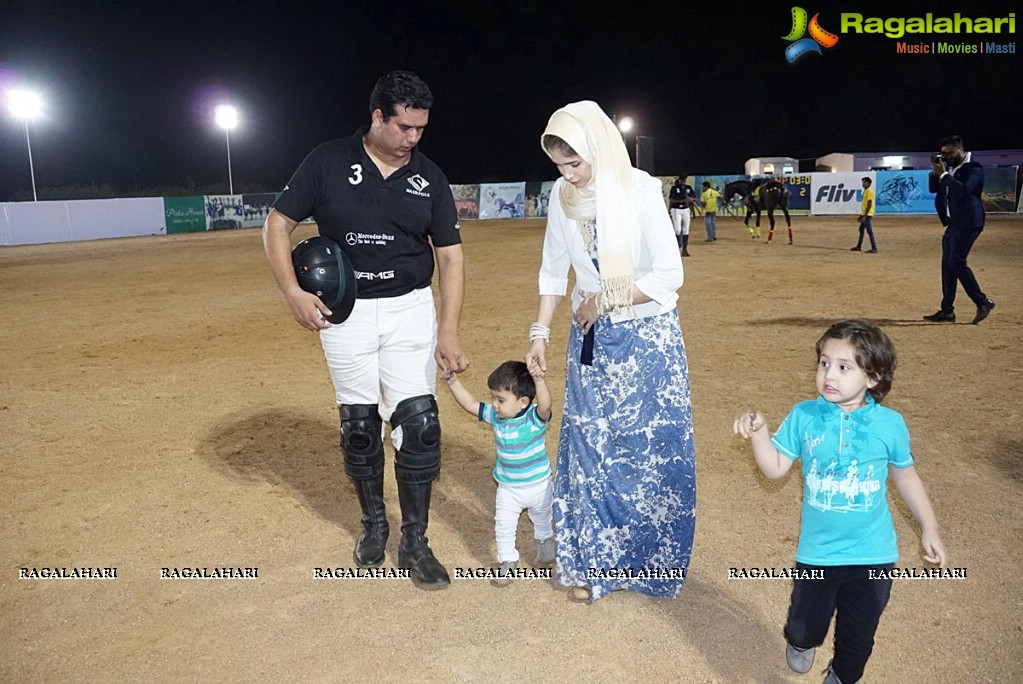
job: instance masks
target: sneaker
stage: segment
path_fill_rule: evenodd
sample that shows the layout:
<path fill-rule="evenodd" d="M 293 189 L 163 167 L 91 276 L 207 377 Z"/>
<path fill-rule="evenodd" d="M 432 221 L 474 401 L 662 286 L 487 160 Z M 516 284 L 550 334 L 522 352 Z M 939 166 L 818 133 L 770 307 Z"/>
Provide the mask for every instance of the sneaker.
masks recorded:
<path fill-rule="evenodd" d="M 994 302 L 990 300 L 987 300 L 979 306 L 978 306 L 976 315 L 975 316 L 971 323 L 974 324 L 978 324 L 988 316 L 995 306 Z"/>
<path fill-rule="evenodd" d="M 547 565 L 554 563 L 555 557 L 554 536 L 544 540 L 535 539 L 536 553 L 536 564 Z"/>
<path fill-rule="evenodd" d="M 861 247 L 859 246 L 854 246 L 854 247 L 849 250 L 851 251 L 861 251 Z"/>
<path fill-rule="evenodd" d="M 815 655 L 815 647 L 811 647 L 806 649 L 799 649 L 787 643 L 786 652 L 786 657 L 787 663 L 790 669 L 798 673 L 806 673 L 811 669 Z"/>
<path fill-rule="evenodd" d="M 498 576 L 491 579 L 491 584 L 496 587 L 506 587 L 512 583 L 517 566 L 517 561 L 509 561 L 507 562 L 501 562 L 498 572 Z"/>
<path fill-rule="evenodd" d="M 873 248 L 867 251 L 867 253 L 869 253 L 873 254 L 878 252 L 879 251 L 875 248 Z"/>
<path fill-rule="evenodd" d="M 949 322 L 954 323 L 956 319 L 954 311 L 948 311 L 940 310 L 931 315 L 927 315 L 923 316 L 923 320 L 930 322 Z"/>

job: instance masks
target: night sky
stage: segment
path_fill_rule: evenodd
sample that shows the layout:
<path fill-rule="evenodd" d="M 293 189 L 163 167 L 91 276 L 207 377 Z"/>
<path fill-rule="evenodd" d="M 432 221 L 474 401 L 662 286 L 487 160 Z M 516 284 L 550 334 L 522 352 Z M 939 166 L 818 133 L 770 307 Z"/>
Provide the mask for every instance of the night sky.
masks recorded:
<path fill-rule="evenodd" d="M 279 190 L 305 155 L 318 143 L 348 135 L 368 119 L 368 95 L 377 77 L 396 67 L 415 71 L 431 85 L 436 101 L 421 147 L 456 183 L 552 179 L 555 172 L 537 144 L 550 113 L 567 102 L 593 98 L 609 113 L 634 116 L 639 134 L 654 136 L 656 173 L 742 173 L 745 159 L 756 156 L 818 157 L 831 152 L 932 150 L 943 135 L 960 133 L 969 149 L 1023 148 L 1023 60 L 1020 55 L 898 55 L 893 38 L 839 33 L 841 11 L 884 17 L 961 14 L 971 17 L 1018 15 L 1016 34 L 905 37 L 903 41 L 1018 42 L 1023 24 L 1018 2 L 805 2 L 800 5 L 840 38 L 837 45 L 790 65 L 784 56 L 793 3 L 543 1 L 374 3 L 335 1 L 284 4 L 258 2 L 40 2 L 11 5 L 0 11 L 0 90 L 29 85 L 44 96 L 46 116 L 30 126 L 38 187 L 105 183 L 122 193 L 164 185 L 225 183 L 227 175 L 224 132 L 213 125 L 212 107 L 223 100 L 238 106 L 242 124 L 230 137 L 235 189 L 255 184 Z M 5 97 L 0 118 L 0 201 L 31 189 L 24 127 L 8 115 Z"/>

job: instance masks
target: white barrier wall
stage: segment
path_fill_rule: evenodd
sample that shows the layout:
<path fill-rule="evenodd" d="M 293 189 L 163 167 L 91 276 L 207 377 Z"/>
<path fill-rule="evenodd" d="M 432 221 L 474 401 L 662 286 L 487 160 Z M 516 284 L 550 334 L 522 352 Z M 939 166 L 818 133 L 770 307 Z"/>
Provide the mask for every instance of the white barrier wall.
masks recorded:
<path fill-rule="evenodd" d="M 163 198 L 120 198 L 116 199 L 0 203 L 0 245 L 19 245 L 162 234 L 166 234 L 166 222 Z"/>

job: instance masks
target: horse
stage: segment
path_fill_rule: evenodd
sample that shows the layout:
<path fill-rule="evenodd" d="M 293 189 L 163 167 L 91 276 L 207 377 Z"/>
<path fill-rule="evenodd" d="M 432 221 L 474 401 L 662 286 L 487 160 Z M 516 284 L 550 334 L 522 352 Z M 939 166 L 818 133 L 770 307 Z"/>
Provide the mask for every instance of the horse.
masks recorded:
<path fill-rule="evenodd" d="M 793 235 L 788 207 L 789 203 L 789 190 L 785 184 L 775 179 L 757 179 L 752 182 L 747 200 L 747 213 L 744 223 L 755 240 L 760 237 L 759 229 L 762 210 L 766 209 L 770 223 L 770 227 L 767 244 L 772 241 L 775 227 L 774 212 L 776 208 L 781 208 L 784 214 L 788 230 L 789 245 L 793 244 Z M 754 212 L 756 216 L 756 231 L 749 225 L 749 221 Z"/>

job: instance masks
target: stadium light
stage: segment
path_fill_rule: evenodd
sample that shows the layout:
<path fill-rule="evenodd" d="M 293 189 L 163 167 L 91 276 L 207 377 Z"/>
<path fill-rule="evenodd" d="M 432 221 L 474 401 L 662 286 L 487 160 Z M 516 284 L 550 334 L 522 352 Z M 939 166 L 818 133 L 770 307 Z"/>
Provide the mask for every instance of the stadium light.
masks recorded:
<path fill-rule="evenodd" d="M 235 107 L 228 105 L 218 105 L 215 110 L 215 118 L 216 124 L 225 130 L 229 181 L 229 194 L 233 195 L 233 180 L 231 164 L 230 145 L 230 131 L 236 127 L 238 123 L 238 113 Z"/>
<path fill-rule="evenodd" d="M 634 122 L 632 118 L 628 116 L 625 116 L 619 121 L 617 123 L 619 130 L 623 133 L 627 133 L 631 131 L 634 125 Z"/>
<path fill-rule="evenodd" d="M 29 121 L 38 117 L 42 112 L 42 104 L 41 99 L 36 93 L 25 90 L 10 90 L 8 94 L 8 104 L 10 112 L 13 116 L 22 120 L 24 124 L 28 153 L 34 201 L 38 202 L 29 132 Z"/>

